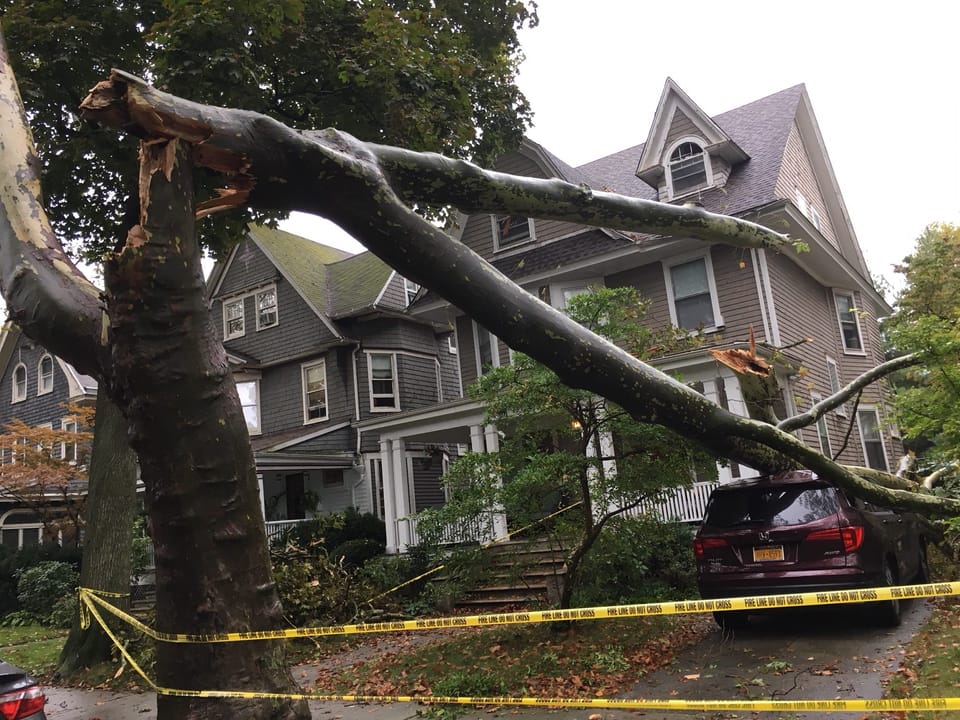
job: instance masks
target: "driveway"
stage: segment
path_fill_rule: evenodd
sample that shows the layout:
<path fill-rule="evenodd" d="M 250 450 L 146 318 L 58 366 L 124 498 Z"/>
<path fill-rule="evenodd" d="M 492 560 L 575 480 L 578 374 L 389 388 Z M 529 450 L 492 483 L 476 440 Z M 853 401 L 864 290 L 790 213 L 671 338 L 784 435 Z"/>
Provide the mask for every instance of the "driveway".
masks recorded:
<path fill-rule="evenodd" d="M 631 696 L 655 699 L 727 700 L 732 699 L 786 699 L 791 700 L 880 698 L 883 693 L 882 680 L 899 668 L 903 648 L 929 617 L 933 608 L 929 600 L 905 603 L 902 626 L 891 629 L 878 628 L 868 622 L 863 607 L 852 606 L 791 611 L 767 617 L 756 616 L 750 627 L 726 638 L 717 630 L 681 655 L 671 665 L 640 679 Z M 51 720 L 125 720 L 129 718 L 156 719 L 155 698 L 150 694 L 134 695 L 100 691 L 48 688 L 47 714 Z M 750 713 L 712 713 L 673 711 L 609 711 L 500 708 L 466 711 L 466 720 L 521 716 L 557 720 L 582 720 L 598 715 L 605 720 L 715 720 L 752 717 Z M 357 706 L 334 703 L 310 703 L 315 720 L 363 718 L 374 720 L 405 720 L 416 717 L 418 706 L 410 704 Z M 848 713 L 792 713 L 782 718 L 769 711 L 758 716 L 770 720 L 834 720 L 852 716 Z M 306 684 L 310 682 L 309 668 L 300 666 L 297 674 Z"/>

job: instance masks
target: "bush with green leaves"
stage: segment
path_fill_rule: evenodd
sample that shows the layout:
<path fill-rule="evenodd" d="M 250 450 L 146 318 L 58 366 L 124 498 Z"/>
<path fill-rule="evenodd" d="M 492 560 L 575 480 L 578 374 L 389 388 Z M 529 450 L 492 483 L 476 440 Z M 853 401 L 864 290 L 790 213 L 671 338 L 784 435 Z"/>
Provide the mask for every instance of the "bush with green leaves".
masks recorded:
<path fill-rule="evenodd" d="M 346 567 L 344 563 L 331 561 L 324 552 L 316 553 L 305 553 L 292 550 L 282 557 L 274 559 L 274 575 L 287 620 L 295 626 L 300 627 L 342 623 L 359 620 L 369 600 L 377 593 L 356 571 Z"/>
<path fill-rule="evenodd" d="M 42 624 L 51 624 L 57 621 L 62 609 L 54 613 L 57 604 L 66 598 L 75 596 L 79 579 L 79 576 L 73 566 L 66 562 L 47 560 L 18 572 L 17 598 L 22 610 L 31 614 Z"/>
<path fill-rule="evenodd" d="M 651 516 L 642 516 L 634 518 L 616 518 L 601 536 L 590 554 L 583 564 L 575 604 L 583 606 L 674 600 L 696 597 L 695 562 L 692 547 L 693 530 L 689 526 L 676 522 L 665 522 Z"/>

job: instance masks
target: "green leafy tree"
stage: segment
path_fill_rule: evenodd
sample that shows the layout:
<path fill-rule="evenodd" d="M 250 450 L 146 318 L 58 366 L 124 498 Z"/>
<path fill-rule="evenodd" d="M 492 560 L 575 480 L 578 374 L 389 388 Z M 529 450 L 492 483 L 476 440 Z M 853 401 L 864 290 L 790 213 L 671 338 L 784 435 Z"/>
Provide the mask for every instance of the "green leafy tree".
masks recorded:
<path fill-rule="evenodd" d="M 886 325 L 889 341 L 897 352 L 916 352 L 924 354 L 924 365 L 904 371 L 896 396 L 896 405 L 900 427 L 910 441 L 923 454 L 921 465 L 950 467 L 960 456 L 960 227 L 949 224 L 931 224 L 918 239 L 916 248 L 897 268 L 907 282 L 897 299 L 897 310 Z"/>
<path fill-rule="evenodd" d="M 711 473 L 714 457 L 661 426 L 635 421 L 625 409 L 603 397 L 566 386 L 551 369 L 522 354 L 515 354 L 510 366 L 490 369 L 467 392 L 485 403 L 488 421 L 507 432 L 497 453 L 470 453 L 453 465 L 445 478 L 451 499 L 444 507 L 426 512 L 418 526 L 427 537 L 438 541 L 451 527 L 474 526 L 487 520 L 491 508 L 501 508 L 513 529 L 526 527 L 562 507 L 570 509 L 550 519 L 550 527 L 561 535 L 566 552 L 565 571 L 559 581 L 559 604 L 569 608 L 583 560 L 610 521 L 673 488 L 693 481 L 695 466 Z M 693 345 L 698 341 L 668 329 L 656 330 L 643 323 L 649 303 L 632 288 L 597 288 L 571 299 L 567 311 L 572 319 L 642 360 Z"/>

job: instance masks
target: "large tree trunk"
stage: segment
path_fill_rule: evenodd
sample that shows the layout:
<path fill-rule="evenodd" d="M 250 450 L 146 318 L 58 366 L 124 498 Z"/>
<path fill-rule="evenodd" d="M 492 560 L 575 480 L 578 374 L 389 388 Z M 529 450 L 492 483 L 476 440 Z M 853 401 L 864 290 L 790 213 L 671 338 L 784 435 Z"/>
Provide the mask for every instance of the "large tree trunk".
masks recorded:
<path fill-rule="evenodd" d="M 98 393 L 92 452 L 90 461 L 89 488 L 84 512 L 85 526 L 80 581 L 81 586 L 116 593 L 129 593 L 131 577 L 131 537 L 136 508 L 136 456 L 130 448 L 127 437 L 127 422 L 104 390 Z M 96 622 L 82 630 L 77 617 L 60 655 L 57 677 L 64 678 L 79 670 L 111 658 L 112 643 Z M 128 606 L 128 598 L 113 601 L 121 607 Z"/>
<path fill-rule="evenodd" d="M 282 615 L 269 560 L 252 453 L 241 408 L 223 350 L 204 300 L 204 284 L 194 229 L 194 208 L 187 148 L 177 141 L 141 145 L 141 225 L 132 229 L 125 248 L 105 264 L 108 311 L 111 319 L 113 371 L 111 390 L 125 411 L 131 430 L 131 442 L 139 457 L 156 557 L 158 631 L 178 633 L 210 633 L 280 628 Z M 257 642 L 191 645 L 158 643 L 157 680 L 161 686 L 179 689 L 210 689 L 288 692 L 296 688 L 280 642 Z M 159 718 L 309 718 L 305 702 L 248 701 L 159 696 Z"/>

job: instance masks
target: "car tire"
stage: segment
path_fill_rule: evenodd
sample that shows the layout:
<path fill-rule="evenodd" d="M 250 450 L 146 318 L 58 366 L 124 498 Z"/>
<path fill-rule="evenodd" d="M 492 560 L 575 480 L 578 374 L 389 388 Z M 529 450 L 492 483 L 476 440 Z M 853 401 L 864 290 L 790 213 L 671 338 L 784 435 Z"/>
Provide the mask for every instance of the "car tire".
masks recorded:
<path fill-rule="evenodd" d="M 896 599 L 881 601 L 874 603 L 876 607 L 876 619 L 879 624 L 886 627 L 895 627 L 901 624 L 901 601 Z M 884 564 L 884 584 L 888 587 L 897 585 L 895 573 L 891 564 L 889 561 Z"/>
<path fill-rule="evenodd" d="M 731 631 L 746 628 L 749 624 L 749 617 L 747 611 L 716 611 L 712 614 L 717 624 L 725 634 Z"/>
<path fill-rule="evenodd" d="M 925 543 L 921 543 L 918 564 L 917 574 L 915 579 L 916 583 L 921 584 L 929 583 L 931 578 L 929 564 L 927 554 L 927 548 Z"/>

